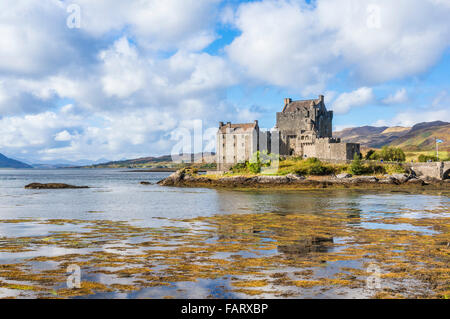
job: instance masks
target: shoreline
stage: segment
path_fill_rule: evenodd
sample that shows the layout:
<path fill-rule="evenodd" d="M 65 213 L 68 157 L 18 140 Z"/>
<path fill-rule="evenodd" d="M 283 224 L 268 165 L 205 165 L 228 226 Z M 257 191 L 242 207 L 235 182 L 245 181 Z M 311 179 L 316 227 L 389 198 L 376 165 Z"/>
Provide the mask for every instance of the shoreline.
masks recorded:
<path fill-rule="evenodd" d="M 156 183 L 161 186 L 178 187 L 204 188 L 265 189 L 305 190 L 312 189 L 355 189 L 404 190 L 408 189 L 421 190 L 450 190 L 450 180 L 419 179 L 413 176 L 386 176 L 382 178 L 374 176 L 360 176 L 343 178 L 339 178 L 335 176 L 305 177 L 293 175 L 281 176 L 231 176 L 195 175 L 190 173 L 183 169 Z"/>

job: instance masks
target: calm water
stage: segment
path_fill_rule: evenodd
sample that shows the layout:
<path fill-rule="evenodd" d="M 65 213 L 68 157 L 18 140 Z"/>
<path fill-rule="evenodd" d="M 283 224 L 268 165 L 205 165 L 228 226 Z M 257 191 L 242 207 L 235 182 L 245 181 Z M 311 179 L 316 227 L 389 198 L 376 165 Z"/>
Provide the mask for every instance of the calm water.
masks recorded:
<path fill-rule="evenodd" d="M 324 212 L 339 211 L 348 214 L 349 224 L 358 227 L 413 230 L 427 234 L 434 233 L 431 228 L 402 224 L 392 225 L 376 223 L 372 221 L 395 215 L 407 218 L 419 218 L 436 216 L 436 211 L 446 215 L 450 202 L 448 194 L 437 193 L 425 194 L 410 194 L 406 192 L 370 192 L 340 190 L 328 191 L 240 191 L 205 189 L 171 188 L 157 186 L 156 182 L 167 176 L 168 173 L 139 173 L 120 170 L 0 170 L 0 220 L 26 218 L 47 220 L 52 219 L 101 220 L 126 221 L 135 226 L 156 227 L 175 225 L 173 221 L 158 218 L 184 219 L 225 214 L 312 214 L 324 214 Z M 59 226 L 30 223 L 24 224 L 14 224 L 0 223 L 0 237 L 40 236 L 51 233 L 56 230 L 74 229 L 74 226 Z M 180 291 L 190 291 L 189 295 L 174 295 L 178 297 L 204 297 L 214 289 L 215 283 L 209 280 L 200 280 L 196 283 L 181 283 L 185 288 Z M 90 189 L 70 190 L 25 190 L 24 186 L 33 182 L 44 183 L 57 182 L 90 187 Z M 108 297 L 162 297 L 169 288 L 161 288 L 161 292 L 149 289 L 127 294 L 113 294 Z M 6 263 L 28 256 L 40 255 L 40 252 L 28 253 L 0 253 L 0 263 Z M 71 252 L 60 249 L 51 254 L 62 254 Z M 140 185 L 140 181 L 148 181 L 154 184 L 149 186 Z"/>

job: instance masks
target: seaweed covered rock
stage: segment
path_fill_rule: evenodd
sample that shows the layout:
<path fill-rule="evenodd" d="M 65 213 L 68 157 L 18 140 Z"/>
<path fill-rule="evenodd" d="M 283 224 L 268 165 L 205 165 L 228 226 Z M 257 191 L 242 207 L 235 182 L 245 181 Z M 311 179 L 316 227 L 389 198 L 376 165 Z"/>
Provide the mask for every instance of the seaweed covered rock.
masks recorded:
<path fill-rule="evenodd" d="M 289 180 L 294 181 L 301 181 L 306 179 L 306 177 L 300 175 L 294 174 L 289 174 L 286 176 Z"/>
<path fill-rule="evenodd" d="M 379 181 L 378 178 L 377 178 L 373 176 L 359 176 L 357 177 L 352 179 L 352 183 L 357 183 L 355 184 L 362 183 L 377 183 Z"/>
<path fill-rule="evenodd" d="M 422 186 L 427 185 L 427 183 L 421 179 L 416 178 L 413 178 L 409 179 L 406 183 L 409 185 L 415 185 Z"/>
<path fill-rule="evenodd" d="M 401 183 L 405 183 L 412 178 L 411 177 L 411 176 L 406 174 L 393 174 L 392 177 L 396 179 Z"/>
<path fill-rule="evenodd" d="M 395 177 L 388 175 L 378 181 L 380 184 L 384 184 L 399 185 L 400 183 Z"/>
<path fill-rule="evenodd" d="M 262 184 L 286 184 L 290 182 L 290 179 L 286 176 L 259 176 L 256 178 L 256 182 Z"/>
<path fill-rule="evenodd" d="M 87 186 L 76 186 L 67 184 L 59 183 L 49 183 L 45 184 L 37 183 L 32 183 L 30 184 L 25 186 L 25 189 L 85 189 L 90 188 Z"/>
<path fill-rule="evenodd" d="M 344 173 L 337 175 L 336 178 L 341 179 L 347 179 L 352 178 L 352 175 L 348 173 Z"/>
<path fill-rule="evenodd" d="M 172 174 L 168 177 L 158 182 L 157 184 L 164 186 L 173 186 L 179 184 L 185 177 L 186 173 L 186 169 L 182 169 Z"/>

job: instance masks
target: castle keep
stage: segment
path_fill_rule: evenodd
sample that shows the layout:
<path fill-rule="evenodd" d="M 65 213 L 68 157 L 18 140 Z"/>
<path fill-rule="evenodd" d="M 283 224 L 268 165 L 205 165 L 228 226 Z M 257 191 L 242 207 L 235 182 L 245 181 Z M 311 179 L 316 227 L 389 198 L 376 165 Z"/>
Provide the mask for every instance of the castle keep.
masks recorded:
<path fill-rule="evenodd" d="M 360 154 L 360 145 L 352 143 L 342 143 L 340 139 L 332 138 L 332 129 L 333 111 L 327 111 L 324 101 L 324 96 L 320 95 L 318 99 L 297 101 L 293 101 L 289 98 L 285 99 L 282 112 L 277 113 L 276 126 L 271 132 L 260 131 L 257 121 L 250 124 L 242 124 L 220 123 L 217 139 L 216 155 L 219 170 L 225 170 L 236 163 L 249 161 L 256 151 L 265 151 L 276 153 L 283 156 L 294 156 L 306 158 L 315 157 L 323 160 L 334 161 L 341 161 L 352 160 L 355 153 Z"/>

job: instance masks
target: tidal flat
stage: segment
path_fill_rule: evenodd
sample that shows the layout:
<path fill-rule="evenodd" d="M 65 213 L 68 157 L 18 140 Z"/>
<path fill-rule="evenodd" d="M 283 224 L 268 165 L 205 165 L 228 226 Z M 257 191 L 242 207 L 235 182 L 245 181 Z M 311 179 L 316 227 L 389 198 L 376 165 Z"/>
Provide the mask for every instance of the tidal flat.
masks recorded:
<path fill-rule="evenodd" d="M 111 172 L 104 178 L 78 176 L 91 173 L 70 173 L 60 180 L 92 187 L 84 190 L 24 191 L 22 176 L 0 180 L 0 298 L 450 298 L 450 191 L 409 192 L 405 191 L 323 190 L 298 191 L 183 189 L 155 185 L 143 186 L 138 183 L 143 180 L 157 180 L 161 176 L 145 175 L 123 177 L 123 173 Z M 74 265 L 81 269 L 81 287 L 73 289 L 67 286 L 68 267 Z M 77 201 L 68 205 L 67 200 L 75 196 Z M 15 191 L 4 185 L 17 184 Z"/>

